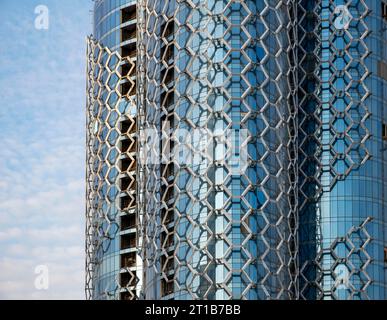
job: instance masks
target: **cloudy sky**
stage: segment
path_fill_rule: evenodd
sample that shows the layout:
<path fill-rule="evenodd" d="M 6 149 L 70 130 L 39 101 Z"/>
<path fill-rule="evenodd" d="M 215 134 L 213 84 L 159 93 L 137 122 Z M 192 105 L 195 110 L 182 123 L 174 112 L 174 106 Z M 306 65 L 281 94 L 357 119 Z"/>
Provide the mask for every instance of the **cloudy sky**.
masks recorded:
<path fill-rule="evenodd" d="M 0 95 L 1 99 L 0 118 L 0 299 L 84 299 L 84 217 L 85 109 L 85 36 L 91 32 L 91 0 L 0 0 Z M 39 5 L 45 5 L 49 10 L 49 30 L 36 30 L 35 25 L 35 8 Z M 46 266 L 48 273 L 48 289 L 38 290 L 35 285 L 37 275 L 35 268 L 41 265 Z"/>

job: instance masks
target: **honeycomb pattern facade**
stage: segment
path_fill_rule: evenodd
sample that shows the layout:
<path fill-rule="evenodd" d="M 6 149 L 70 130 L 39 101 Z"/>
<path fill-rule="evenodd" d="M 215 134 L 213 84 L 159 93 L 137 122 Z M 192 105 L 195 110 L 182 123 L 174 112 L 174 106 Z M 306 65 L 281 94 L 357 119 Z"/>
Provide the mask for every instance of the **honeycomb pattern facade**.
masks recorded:
<path fill-rule="evenodd" d="M 383 257 L 386 201 L 381 193 L 385 187 L 385 165 L 380 125 L 387 122 L 384 112 L 381 61 L 387 61 L 383 47 L 385 33 L 370 32 L 371 26 L 384 26 L 374 2 L 365 0 L 168 0 L 99 0 L 99 5 L 113 6 L 132 22 L 119 21 L 121 29 L 98 34 L 99 41 L 89 39 L 88 47 L 87 280 L 86 289 L 88 298 L 97 299 L 370 299 L 387 297 Z M 131 231 L 123 230 L 123 217 L 133 217 Z M 129 255 L 132 261 L 129 266 L 121 265 Z M 111 171 L 119 172 L 115 179 L 108 178 Z M 127 8 L 137 6 L 135 17 Z M 137 35 L 133 36 L 133 20 L 137 27 Z M 113 114 L 118 116 L 116 122 L 109 122 Z M 123 250 L 124 238 L 131 243 Z M 102 21 L 106 20 L 103 13 L 97 14 Z M 112 132 L 117 132 L 118 137 L 110 139 Z"/>
<path fill-rule="evenodd" d="M 338 262 L 335 252 L 344 229 L 360 224 L 362 220 L 384 216 L 371 209 L 367 212 L 354 209 L 354 200 L 359 199 L 351 195 L 351 190 L 356 190 L 369 173 L 365 173 L 371 155 L 369 149 L 376 149 L 369 130 L 371 114 L 370 109 L 370 50 L 369 9 L 366 1 L 309 1 L 299 0 L 298 5 L 298 30 L 299 40 L 298 58 L 299 106 L 298 115 L 299 129 L 298 133 L 299 153 L 299 194 L 300 284 L 300 299 L 363 299 L 379 297 L 385 294 L 369 295 L 367 290 L 370 283 L 368 273 L 359 267 L 355 268 L 350 264 L 357 265 L 358 261 L 366 260 L 364 269 L 371 263 L 365 247 L 356 247 L 367 259 L 350 254 L 345 255 L 346 248 L 355 249 L 345 240 L 340 252 L 345 257 L 342 264 Z M 336 280 L 338 272 L 349 273 L 346 282 L 341 284 L 338 291 Z M 378 231 L 374 234 L 379 240 L 383 240 L 383 234 Z M 371 207 L 367 202 L 359 200 L 362 207 Z M 371 244 L 367 250 L 375 251 Z M 338 264 L 343 270 L 336 271 Z"/>
<path fill-rule="evenodd" d="M 145 132 L 142 143 L 144 180 L 145 197 L 143 202 L 144 240 L 143 254 L 146 271 L 144 289 L 144 298 L 151 299 L 292 299 L 297 297 L 296 237 L 296 187 L 293 180 L 296 170 L 295 130 L 296 112 L 295 108 L 294 47 L 294 5 L 292 1 L 270 1 L 266 2 L 246 1 L 145 1 L 142 5 L 145 29 L 140 31 L 146 49 L 145 62 L 147 69 L 144 76 L 146 91 L 143 103 L 138 106 L 146 110 L 141 127 L 144 131 L 159 133 L 173 152 L 185 147 L 187 140 L 179 135 L 179 130 L 193 132 L 190 145 L 193 162 L 188 164 L 164 154 L 159 137 L 152 140 Z M 228 130 L 247 133 L 242 143 L 247 153 L 246 167 L 235 175 L 230 165 L 220 158 L 233 147 L 222 141 Z M 214 149 L 214 156 L 210 159 L 202 150 Z M 149 163 L 153 156 L 160 158 L 162 163 Z M 167 125 L 171 129 L 172 135 L 165 129 Z"/>
<path fill-rule="evenodd" d="M 300 149 L 299 160 L 301 184 L 300 182 L 301 209 L 310 199 L 314 199 L 320 195 L 322 191 L 329 192 L 338 180 L 343 180 L 349 175 L 351 171 L 357 169 L 369 159 L 370 155 L 365 143 L 371 137 L 365 122 L 371 115 L 367 107 L 367 102 L 370 92 L 365 82 L 370 74 L 365 60 L 369 57 L 370 52 L 364 40 L 370 32 L 365 21 L 369 11 L 364 1 L 345 1 L 345 8 L 351 16 L 349 26 L 337 29 L 334 22 L 342 18 L 337 13 L 344 4 L 340 2 L 315 0 L 310 1 L 300 0 L 298 7 L 298 32 L 300 45 L 298 49 L 299 115 L 299 133 L 298 137 Z"/>
<path fill-rule="evenodd" d="M 136 119 L 131 115 L 137 106 L 133 96 L 135 85 L 133 78 L 135 63 L 128 57 L 123 58 L 116 52 L 112 52 L 90 37 L 88 43 L 88 55 L 87 136 L 87 227 L 86 234 L 87 248 L 86 293 L 89 298 L 115 299 L 119 296 L 131 299 L 136 298 L 139 285 L 139 272 L 140 260 L 137 256 L 137 249 L 136 182 Z"/>
<path fill-rule="evenodd" d="M 309 293 L 313 290 L 317 300 L 329 299 L 330 300 L 366 300 L 370 299 L 367 293 L 367 287 L 371 285 L 372 280 L 369 274 L 369 269 L 372 259 L 367 250 L 372 239 L 365 226 L 373 219 L 368 218 L 357 227 L 353 227 L 342 237 L 338 237 L 332 242 L 328 248 L 324 248 L 318 252 L 316 259 L 306 262 L 302 267 L 300 271 L 300 276 L 304 285 L 300 288 L 300 299 L 309 299 Z"/>

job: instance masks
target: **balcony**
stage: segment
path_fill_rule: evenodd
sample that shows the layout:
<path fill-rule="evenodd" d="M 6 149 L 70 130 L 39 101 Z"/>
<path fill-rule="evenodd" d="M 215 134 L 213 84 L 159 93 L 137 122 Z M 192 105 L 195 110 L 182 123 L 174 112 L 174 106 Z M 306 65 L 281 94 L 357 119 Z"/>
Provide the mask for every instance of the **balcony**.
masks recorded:
<path fill-rule="evenodd" d="M 165 255 L 161 257 L 161 262 L 162 272 L 167 273 L 168 273 L 174 270 L 174 260 L 173 256 L 165 256 Z"/>
<path fill-rule="evenodd" d="M 131 233 L 127 234 L 121 235 L 121 250 L 124 250 L 134 248 L 136 247 L 136 234 L 134 233 Z"/>
<path fill-rule="evenodd" d="M 123 77 L 130 77 L 135 76 L 136 72 L 136 65 L 133 63 L 129 63 L 127 62 L 121 66 L 121 73 Z"/>
<path fill-rule="evenodd" d="M 125 96 L 134 96 L 136 93 L 136 82 L 126 81 L 127 82 L 121 83 L 120 90 L 122 95 Z"/>
<path fill-rule="evenodd" d="M 127 119 L 129 120 L 124 120 L 120 122 L 120 130 L 121 134 L 132 134 L 136 133 L 136 126 L 135 122 L 133 125 L 134 120 L 131 120 Z"/>
<path fill-rule="evenodd" d="M 165 231 L 161 233 L 160 237 L 161 243 L 161 245 L 163 248 L 173 250 L 174 242 L 174 227 L 172 227 L 168 229 L 168 233 L 165 232 Z"/>
<path fill-rule="evenodd" d="M 169 277 L 168 278 L 168 282 L 166 279 L 162 279 L 161 282 L 161 294 L 163 297 L 169 295 L 173 293 L 174 291 L 173 277 L 171 276 Z"/>
<path fill-rule="evenodd" d="M 136 227 L 136 217 L 134 214 L 128 215 L 129 214 L 121 216 L 121 231 L 122 231 L 134 228 Z"/>
<path fill-rule="evenodd" d="M 121 292 L 120 295 L 120 300 L 134 300 L 134 297 L 136 297 L 135 292 L 132 290 L 128 290 L 130 291 Z"/>
<path fill-rule="evenodd" d="M 174 220 L 174 213 L 173 209 L 169 210 L 166 210 L 164 207 L 161 211 L 162 223 L 165 225 L 167 225 L 173 222 Z"/>
<path fill-rule="evenodd" d="M 122 57 L 128 57 L 132 58 L 136 57 L 137 50 L 136 49 L 136 42 L 132 42 L 134 43 L 129 43 L 121 47 L 121 53 Z"/>
<path fill-rule="evenodd" d="M 132 153 L 136 151 L 136 142 L 131 139 L 123 139 L 125 140 L 121 140 L 120 145 L 120 151 L 123 153 L 129 152 Z"/>
<path fill-rule="evenodd" d="M 129 27 L 122 28 L 121 31 L 121 42 L 127 42 L 125 41 L 135 40 L 136 38 L 136 29 L 133 30 L 132 26 L 127 26 Z"/>
<path fill-rule="evenodd" d="M 121 268 L 132 268 L 136 266 L 136 255 L 133 251 L 133 253 L 128 253 L 121 255 Z"/>
<path fill-rule="evenodd" d="M 121 12 L 121 23 L 125 23 L 130 21 L 136 19 L 136 6 L 135 4 L 128 7 L 122 9 Z"/>
<path fill-rule="evenodd" d="M 135 206 L 135 202 L 134 198 L 128 195 L 127 195 L 120 198 L 120 210 L 123 211 Z"/>
<path fill-rule="evenodd" d="M 128 272 L 124 272 L 126 273 L 121 273 L 120 278 L 120 283 L 121 287 L 133 287 L 135 286 L 137 281 L 136 276 L 136 272 L 133 272 L 133 274 Z"/>
<path fill-rule="evenodd" d="M 120 187 L 122 192 L 129 191 L 135 191 L 136 189 L 136 185 L 134 181 L 131 177 L 124 177 L 120 179 Z"/>
<path fill-rule="evenodd" d="M 134 156 L 134 160 L 130 158 L 125 158 L 120 160 L 120 166 L 121 172 L 125 172 L 129 170 L 135 170 L 136 168 L 136 163 L 135 158 Z"/>

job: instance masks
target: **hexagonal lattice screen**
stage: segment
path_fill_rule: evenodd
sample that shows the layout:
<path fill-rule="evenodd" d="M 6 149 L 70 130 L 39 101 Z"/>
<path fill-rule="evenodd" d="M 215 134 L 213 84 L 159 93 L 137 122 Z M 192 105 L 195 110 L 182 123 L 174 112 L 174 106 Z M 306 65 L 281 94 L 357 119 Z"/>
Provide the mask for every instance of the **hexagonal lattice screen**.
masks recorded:
<path fill-rule="evenodd" d="M 135 73 L 135 63 L 131 61 L 129 57 L 123 58 L 116 52 L 112 52 L 90 37 L 88 41 L 87 126 L 87 226 L 86 235 L 87 246 L 86 277 L 86 293 L 88 298 L 116 298 L 120 296 L 128 299 L 137 297 L 136 287 L 140 285 L 137 270 L 136 257 L 137 253 L 135 233 L 131 234 L 136 228 L 136 183 L 135 179 L 136 163 L 136 119 L 132 116 L 136 103 L 133 99 L 135 84 L 133 77 Z M 105 271 L 110 268 L 110 275 Z"/>
<path fill-rule="evenodd" d="M 333 1 L 305 0 L 260 1 L 244 0 L 189 0 L 153 1 L 139 0 L 137 7 L 138 46 L 136 64 L 90 39 L 88 55 L 88 101 L 87 288 L 90 297 L 95 290 L 116 297 L 118 292 L 132 298 L 163 299 L 305 299 L 312 286 L 317 298 L 352 298 L 362 296 L 370 282 L 366 267 L 370 259 L 365 249 L 370 239 L 363 224 L 323 248 L 318 238 L 314 256 L 305 258 L 298 266 L 299 233 L 303 239 L 306 232 L 316 232 L 311 236 L 319 238 L 319 218 L 316 206 L 323 192 L 330 192 L 335 185 L 368 160 L 370 155 L 365 145 L 370 136 L 366 123 L 370 115 L 365 102 L 370 94 L 364 80 L 370 75 L 365 62 L 369 54 L 364 38 L 370 33 L 364 19 L 370 12 L 363 0 L 346 2 L 352 16 L 348 26 L 340 27 L 335 22 L 338 7 Z M 99 270 L 124 244 L 126 255 L 139 250 L 147 279 L 142 283 L 139 268 L 117 266 L 111 281 L 99 282 Z M 246 134 L 237 143 L 247 157 L 243 169 L 237 173 L 225 159 L 233 146 L 227 138 L 230 131 Z M 122 215 L 134 213 L 141 223 L 134 239 L 122 232 Z M 187 155 L 180 156 L 183 146 L 193 155 L 189 163 Z M 137 142 L 133 132 L 139 133 L 139 148 Z M 360 244 L 351 238 L 361 236 Z M 362 266 L 357 266 L 354 261 L 362 261 Z M 209 150 L 216 156 L 208 157 Z"/>
<path fill-rule="evenodd" d="M 337 298 L 333 269 L 321 271 L 321 265 L 332 265 L 334 243 L 328 244 L 321 230 L 319 200 L 324 192 L 330 192 L 339 180 L 343 180 L 353 171 L 365 163 L 371 157 L 365 143 L 371 136 L 366 124 L 370 114 L 367 104 L 370 93 L 365 81 L 370 75 L 366 62 L 370 53 L 364 40 L 370 32 L 365 22 L 370 12 L 363 0 L 346 1 L 345 6 L 332 1 L 324 2 L 317 0 L 310 1 L 298 0 L 298 79 L 299 85 L 298 98 L 299 104 L 298 121 L 299 209 L 299 215 L 301 238 L 306 239 L 300 242 L 302 276 L 300 280 L 300 297 L 308 299 Z M 355 297 L 352 288 L 348 293 L 350 298 Z M 366 296 L 366 285 L 362 290 L 362 297 Z M 353 285 L 350 276 L 348 287 Z"/>
<path fill-rule="evenodd" d="M 145 198 L 141 205 L 144 215 L 144 247 L 143 254 L 148 270 L 149 279 L 144 288 L 145 298 L 204 299 L 296 299 L 297 270 L 295 236 L 297 223 L 295 214 L 296 196 L 294 177 L 296 168 L 294 78 L 294 3 L 290 1 L 140 1 L 144 19 L 140 33 L 145 52 L 143 63 L 147 66 L 142 79 L 146 92 L 139 107 L 144 109 L 140 128 L 161 133 L 167 123 L 174 135 L 161 134 L 175 150 L 184 144 L 175 134 L 183 129 L 190 133 L 207 132 L 209 139 L 197 139 L 192 142 L 226 155 L 231 145 L 223 140 L 229 130 L 246 132 L 247 165 L 242 172 L 235 174 L 229 164 L 221 162 L 221 158 L 210 159 L 191 145 L 194 160 L 189 165 L 161 155 L 162 164 L 143 162 Z M 143 160 L 163 151 L 158 137 L 152 142 L 143 140 Z"/>

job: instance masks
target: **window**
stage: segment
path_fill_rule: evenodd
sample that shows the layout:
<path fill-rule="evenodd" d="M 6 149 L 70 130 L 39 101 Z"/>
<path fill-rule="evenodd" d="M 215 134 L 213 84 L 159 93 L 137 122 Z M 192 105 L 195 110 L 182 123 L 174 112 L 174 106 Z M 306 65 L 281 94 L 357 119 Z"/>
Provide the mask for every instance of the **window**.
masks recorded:
<path fill-rule="evenodd" d="M 136 295 L 134 294 L 136 293 L 132 291 L 134 290 L 128 290 L 124 292 L 120 292 L 121 300 L 132 300 Z"/>
<path fill-rule="evenodd" d="M 168 249 L 173 250 L 174 240 L 174 227 L 172 227 L 168 229 L 168 233 L 164 231 L 160 233 L 160 241 L 163 249 L 166 249 L 168 252 Z"/>
<path fill-rule="evenodd" d="M 387 124 L 384 123 L 382 126 L 382 137 L 384 141 L 387 141 Z"/>
<path fill-rule="evenodd" d="M 135 95 L 136 91 L 136 84 L 137 83 L 128 81 L 121 84 L 121 93 L 123 96 L 127 96 L 127 95 L 131 96 Z"/>
<path fill-rule="evenodd" d="M 133 5 L 122 9 L 121 12 L 121 22 L 124 23 L 128 22 L 132 20 L 136 19 L 136 5 Z"/>
<path fill-rule="evenodd" d="M 126 214 L 121 217 L 121 231 L 122 231 L 137 227 L 136 226 L 136 215 L 134 214 Z"/>
<path fill-rule="evenodd" d="M 124 153 L 128 151 L 130 146 L 133 141 L 130 139 L 125 139 L 120 141 L 120 152 Z"/>
<path fill-rule="evenodd" d="M 134 286 L 136 285 L 136 272 L 128 273 L 130 272 L 120 273 L 120 283 L 121 287 Z"/>
<path fill-rule="evenodd" d="M 131 25 L 121 28 L 121 41 L 123 42 L 133 40 L 137 39 L 136 38 L 136 25 L 134 24 L 135 25 Z"/>
<path fill-rule="evenodd" d="M 128 268 L 135 267 L 136 265 L 136 254 L 133 252 L 129 253 L 127 253 L 121 256 L 121 268 Z"/>
<path fill-rule="evenodd" d="M 161 294 L 163 297 L 173 293 L 174 291 L 174 289 L 173 276 L 168 276 L 168 280 L 164 279 L 165 278 L 161 279 Z"/>
<path fill-rule="evenodd" d="M 133 198 L 127 195 L 120 198 L 120 208 L 121 210 L 125 210 L 134 205 L 134 201 Z"/>
<path fill-rule="evenodd" d="M 121 53 L 122 57 L 127 57 L 134 58 L 136 55 L 136 42 L 132 42 L 130 43 L 125 45 L 121 47 Z"/>
<path fill-rule="evenodd" d="M 126 134 L 131 126 L 132 125 L 132 121 L 130 120 L 125 120 L 120 122 L 120 128 L 121 134 Z"/>
<path fill-rule="evenodd" d="M 381 4 L 382 17 L 387 20 L 387 3 L 386 3 L 382 1 Z"/>
<path fill-rule="evenodd" d="M 387 247 L 384 247 L 384 262 L 387 263 Z"/>
<path fill-rule="evenodd" d="M 382 61 L 378 61 L 378 69 L 377 67 L 378 76 L 382 78 L 387 81 L 387 64 Z"/>
<path fill-rule="evenodd" d="M 125 234 L 121 235 L 121 250 L 131 249 L 136 248 L 136 234 L 134 233 L 128 233 L 130 234 Z"/>

